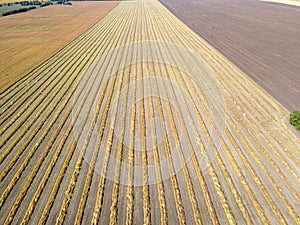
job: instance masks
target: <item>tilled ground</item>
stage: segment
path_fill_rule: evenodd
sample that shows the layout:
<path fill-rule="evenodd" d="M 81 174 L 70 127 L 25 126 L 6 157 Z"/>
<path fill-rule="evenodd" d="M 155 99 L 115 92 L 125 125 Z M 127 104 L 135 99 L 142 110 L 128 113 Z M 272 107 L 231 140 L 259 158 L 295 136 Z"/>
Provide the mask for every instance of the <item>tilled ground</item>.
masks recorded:
<path fill-rule="evenodd" d="M 287 108 L 291 110 L 300 110 L 300 64 L 298 63 L 300 60 L 300 7 L 254 0 L 189 0 L 185 1 L 171 0 L 160 0 L 164 5 L 181 20 L 217 49 Z"/>
<path fill-rule="evenodd" d="M 0 224 L 55 224 L 96 224 L 298 224 L 300 215 L 299 194 L 300 141 L 287 125 L 288 111 L 233 64 L 180 21 L 157 1 L 153 0 L 123 1 L 95 26 L 1 94 L 0 129 L 0 195 Z"/>

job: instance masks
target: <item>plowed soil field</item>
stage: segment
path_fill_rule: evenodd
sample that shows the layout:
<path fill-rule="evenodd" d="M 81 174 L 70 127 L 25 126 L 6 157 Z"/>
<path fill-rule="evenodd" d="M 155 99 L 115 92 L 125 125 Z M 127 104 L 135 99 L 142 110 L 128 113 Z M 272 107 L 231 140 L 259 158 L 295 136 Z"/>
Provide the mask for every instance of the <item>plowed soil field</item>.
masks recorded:
<path fill-rule="evenodd" d="M 217 49 L 248 75 L 251 78 L 267 91 L 289 110 L 300 110 L 300 28 L 300 7 L 256 0 L 188 0 L 184 1 L 174 0 L 160 0 L 164 5 L 181 20 Z"/>

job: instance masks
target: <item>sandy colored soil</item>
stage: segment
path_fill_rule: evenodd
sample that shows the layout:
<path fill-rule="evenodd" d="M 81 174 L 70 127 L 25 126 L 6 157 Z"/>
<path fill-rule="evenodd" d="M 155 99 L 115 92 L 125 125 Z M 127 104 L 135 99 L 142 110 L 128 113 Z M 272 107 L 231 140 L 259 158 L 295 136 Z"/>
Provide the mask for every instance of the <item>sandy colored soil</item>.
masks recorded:
<path fill-rule="evenodd" d="M 277 3 L 291 5 L 296 6 L 300 6 L 300 1 L 298 0 L 260 0 L 263 1 Z"/>
<path fill-rule="evenodd" d="M 284 224 L 299 225 L 300 203 L 300 141 L 287 126 L 288 111 L 230 61 L 179 20 L 156 0 L 140 0 L 122 2 L 92 28 L 2 93 L 0 99 L 0 224 L 175 224 Z"/>
<path fill-rule="evenodd" d="M 273 96 L 289 110 L 293 110 L 300 109 L 300 39 L 300 7 L 253 0 L 189 0 L 185 1 L 171 0 L 161 0 L 169 10 L 227 57 L 250 77 Z"/>
<path fill-rule="evenodd" d="M 58 5 L 42 8 L 28 12 L 0 18 L 0 92 L 29 72 L 45 60 L 51 56 L 71 41 L 87 30 L 98 21 L 102 18 L 119 3 L 117 2 L 73 2 L 73 6 L 68 6 Z"/>

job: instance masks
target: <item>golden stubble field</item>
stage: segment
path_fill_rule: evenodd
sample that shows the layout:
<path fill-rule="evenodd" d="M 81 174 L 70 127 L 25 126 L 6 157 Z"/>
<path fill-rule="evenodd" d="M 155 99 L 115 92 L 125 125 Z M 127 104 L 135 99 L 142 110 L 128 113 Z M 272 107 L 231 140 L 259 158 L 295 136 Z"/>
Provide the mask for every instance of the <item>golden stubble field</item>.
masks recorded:
<path fill-rule="evenodd" d="M 94 26 L 59 52 L 0 94 L 0 224 L 206 224 L 299 224 L 300 212 L 300 171 L 300 140 L 286 125 L 288 111 L 230 61 L 179 20 L 156 0 L 139 0 L 122 2 Z"/>
<path fill-rule="evenodd" d="M 42 8 L 28 12 L 0 18 L 0 91 L 2 91 L 17 80 L 29 72 L 42 62 L 47 59 L 70 42 L 87 30 L 104 16 L 118 4 L 118 2 L 73 2 L 71 6 L 58 5 Z"/>

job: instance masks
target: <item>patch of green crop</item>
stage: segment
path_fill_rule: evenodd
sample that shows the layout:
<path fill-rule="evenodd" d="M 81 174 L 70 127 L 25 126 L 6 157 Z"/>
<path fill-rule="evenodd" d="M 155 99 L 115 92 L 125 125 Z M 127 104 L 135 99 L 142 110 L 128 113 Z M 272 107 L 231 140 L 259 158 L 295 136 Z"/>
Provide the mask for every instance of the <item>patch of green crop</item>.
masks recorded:
<path fill-rule="evenodd" d="M 298 111 L 293 111 L 290 115 L 290 123 L 294 126 L 295 126 L 296 129 L 300 131 L 300 112 Z"/>

